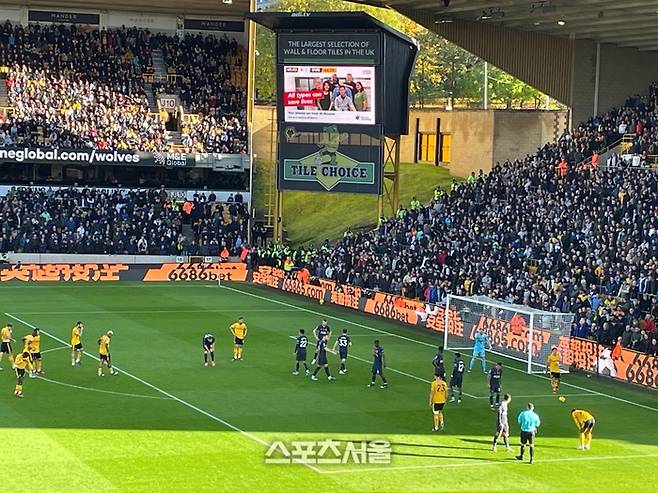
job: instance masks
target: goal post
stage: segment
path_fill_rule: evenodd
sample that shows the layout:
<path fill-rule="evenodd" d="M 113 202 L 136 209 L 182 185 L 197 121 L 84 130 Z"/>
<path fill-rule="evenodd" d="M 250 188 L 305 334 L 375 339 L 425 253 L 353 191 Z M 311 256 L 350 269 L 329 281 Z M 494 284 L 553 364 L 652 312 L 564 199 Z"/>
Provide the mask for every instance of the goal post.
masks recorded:
<path fill-rule="evenodd" d="M 474 334 L 479 330 L 486 334 L 491 344 L 490 352 L 525 363 L 528 373 L 544 372 L 548 356 L 553 346 L 562 347 L 569 337 L 575 314 L 543 311 L 524 306 L 507 303 L 483 296 L 466 297 L 448 294 L 444 316 L 444 347 L 452 351 L 470 351 L 473 347 Z M 566 363 L 562 368 L 562 372 L 569 372 Z"/>

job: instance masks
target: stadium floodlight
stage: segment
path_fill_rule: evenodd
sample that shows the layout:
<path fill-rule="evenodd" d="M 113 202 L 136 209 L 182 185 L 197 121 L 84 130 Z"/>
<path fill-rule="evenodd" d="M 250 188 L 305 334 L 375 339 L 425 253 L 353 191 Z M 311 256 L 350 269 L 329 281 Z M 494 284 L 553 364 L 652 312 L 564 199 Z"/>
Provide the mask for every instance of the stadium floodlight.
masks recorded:
<path fill-rule="evenodd" d="M 574 320 L 574 314 L 551 312 L 533 309 L 526 306 L 507 303 L 483 296 L 468 297 L 448 295 L 446 306 L 444 325 L 444 347 L 452 351 L 467 351 L 472 349 L 475 331 L 479 330 L 487 334 L 491 347 L 491 352 L 512 359 L 527 363 L 527 373 L 540 373 L 545 371 L 547 358 L 553 345 L 560 346 L 560 342 L 569 337 L 572 324 Z M 562 365 L 562 372 L 568 372 L 568 365 Z"/>

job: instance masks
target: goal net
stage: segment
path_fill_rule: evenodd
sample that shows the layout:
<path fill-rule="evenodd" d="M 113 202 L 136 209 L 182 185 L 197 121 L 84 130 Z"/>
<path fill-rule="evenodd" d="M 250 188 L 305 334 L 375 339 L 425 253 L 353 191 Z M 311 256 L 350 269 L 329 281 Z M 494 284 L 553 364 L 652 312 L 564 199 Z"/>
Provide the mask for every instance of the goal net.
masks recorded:
<path fill-rule="evenodd" d="M 542 372 L 546 369 L 547 358 L 553 346 L 561 347 L 560 342 L 569 338 L 572 324 L 574 320 L 574 314 L 542 311 L 519 305 L 505 303 L 483 296 L 467 297 L 448 295 L 445 316 L 444 347 L 453 351 L 458 350 L 468 351 L 473 348 L 474 334 L 479 330 L 487 334 L 491 347 L 490 352 L 527 363 L 527 373 Z M 562 371 L 568 373 L 568 366 L 563 364 Z"/>

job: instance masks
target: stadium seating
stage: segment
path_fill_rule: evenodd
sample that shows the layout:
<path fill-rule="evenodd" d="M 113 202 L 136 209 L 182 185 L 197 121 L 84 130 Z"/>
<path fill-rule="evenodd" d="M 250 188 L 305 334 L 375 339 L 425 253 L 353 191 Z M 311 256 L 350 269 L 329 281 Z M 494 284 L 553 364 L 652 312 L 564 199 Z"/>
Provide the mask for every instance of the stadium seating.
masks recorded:
<path fill-rule="evenodd" d="M 10 109 L 0 127 L 0 146 L 49 146 L 154 152 L 174 149 L 174 142 L 168 140 L 164 122 L 159 113 L 149 106 L 145 79 L 153 81 L 152 51 L 161 48 L 169 69 L 171 84 L 153 83 L 153 91 L 179 94 L 184 110 L 200 117 L 183 128 L 184 145 L 176 150 L 206 152 L 241 153 L 246 149 L 245 111 L 246 105 L 244 69 L 242 65 L 243 49 L 226 38 L 187 36 L 180 40 L 176 37 L 159 34 L 155 35 L 144 29 L 89 30 L 77 27 L 31 25 L 24 27 L 7 22 L 0 29 L 0 67 L 4 67 Z"/>
<path fill-rule="evenodd" d="M 613 343 L 630 326 L 626 345 L 641 349 L 651 345 L 651 337 L 639 322 L 647 316 L 658 319 L 658 174 L 656 170 L 625 167 L 607 168 L 585 159 L 618 139 L 631 128 L 640 130 L 633 140 L 637 151 L 645 152 L 658 144 L 656 121 L 656 86 L 651 87 L 649 98 L 632 98 L 626 106 L 589 120 L 524 160 L 497 164 L 489 174 L 473 174 L 462 184 L 455 183 L 449 195 L 437 190 L 434 201 L 424 206 L 414 203 L 410 209 L 399 208 L 396 217 L 383 220 L 376 230 L 344 235 L 335 245 L 308 252 L 282 249 L 256 251 L 262 262 L 279 265 L 291 254 L 299 267 L 308 262 L 314 275 L 368 288 L 438 303 L 444 302 L 446 294 L 482 295 L 542 309 L 577 313 L 577 322 L 583 317 L 585 326 L 574 328 L 602 342 Z"/>
<path fill-rule="evenodd" d="M 47 253 L 130 254 L 175 255 L 209 255 L 218 256 L 226 249 L 225 255 L 239 255 L 245 235 L 247 208 L 240 203 L 223 204 L 209 201 L 204 195 L 197 196 L 185 207 L 170 198 L 164 189 L 134 192 L 115 191 L 109 192 L 91 188 L 54 190 L 33 188 L 11 189 L 7 196 L 0 198 L 0 252 Z M 193 237 L 185 237 L 182 232 L 184 222 L 192 225 Z"/>

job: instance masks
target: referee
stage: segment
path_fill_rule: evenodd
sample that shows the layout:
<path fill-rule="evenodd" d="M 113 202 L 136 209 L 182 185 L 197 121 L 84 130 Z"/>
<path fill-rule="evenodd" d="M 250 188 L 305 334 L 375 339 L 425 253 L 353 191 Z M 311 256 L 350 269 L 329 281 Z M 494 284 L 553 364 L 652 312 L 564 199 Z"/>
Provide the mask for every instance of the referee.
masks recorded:
<path fill-rule="evenodd" d="M 524 454 L 525 446 L 528 445 L 530 457 L 529 463 L 532 464 L 534 456 L 534 440 L 537 429 L 541 423 L 539 416 L 534 411 L 534 405 L 528 402 L 526 410 L 520 412 L 518 416 L 518 421 L 521 430 L 520 437 L 520 453 L 515 459 L 522 461 L 524 458 Z"/>

